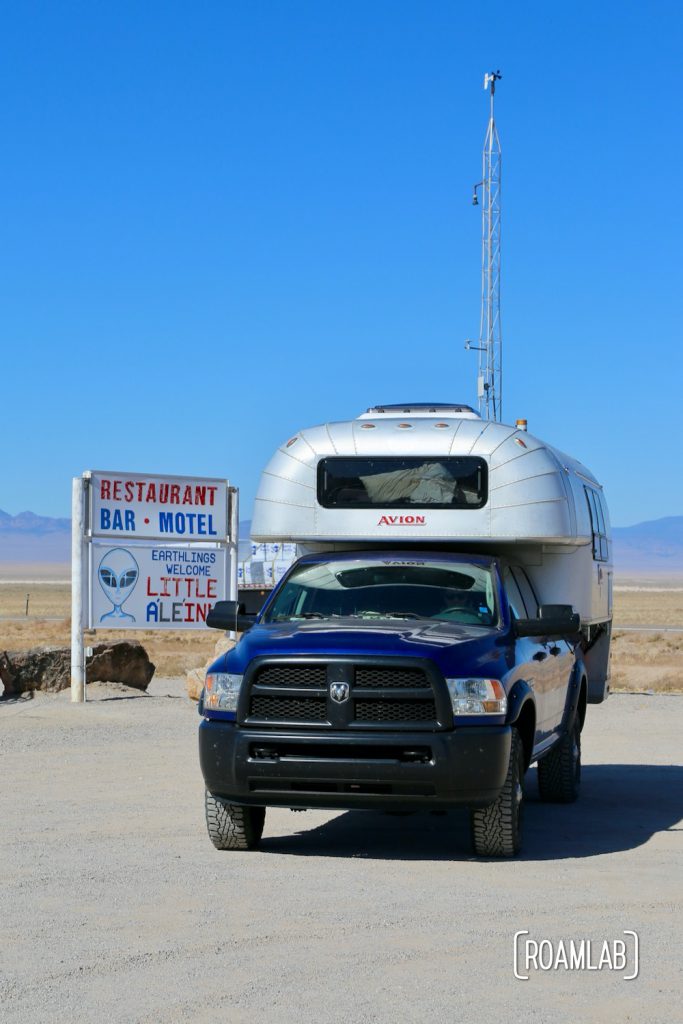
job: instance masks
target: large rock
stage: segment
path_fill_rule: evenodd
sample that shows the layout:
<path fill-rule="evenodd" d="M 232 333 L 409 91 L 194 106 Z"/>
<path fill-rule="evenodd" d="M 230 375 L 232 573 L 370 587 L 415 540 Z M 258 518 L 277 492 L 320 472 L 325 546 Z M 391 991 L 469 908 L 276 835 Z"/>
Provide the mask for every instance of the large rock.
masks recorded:
<path fill-rule="evenodd" d="M 216 643 L 213 656 L 207 661 L 203 667 L 189 670 L 186 675 L 186 689 L 189 697 L 193 700 L 198 701 L 201 695 L 207 670 L 214 661 L 222 654 L 231 649 L 235 646 L 235 641 L 222 636 Z"/>
<path fill-rule="evenodd" d="M 146 691 L 155 671 L 155 665 L 151 662 L 143 645 L 138 642 L 116 641 L 93 646 L 93 656 L 87 659 L 86 674 L 87 681 L 118 682 L 137 689 Z"/>
<path fill-rule="evenodd" d="M 0 680 L 4 685 L 4 693 L 9 696 L 35 690 L 56 692 L 70 687 L 70 649 L 61 647 L 38 647 L 23 651 L 0 651 Z M 145 691 L 154 674 L 155 666 L 151 663 L 143 646 L 139 642 L 115 641 L 94 645 L 92 656 L 87 659 L 86 676 L 87 681 L 118 682 Z"/>

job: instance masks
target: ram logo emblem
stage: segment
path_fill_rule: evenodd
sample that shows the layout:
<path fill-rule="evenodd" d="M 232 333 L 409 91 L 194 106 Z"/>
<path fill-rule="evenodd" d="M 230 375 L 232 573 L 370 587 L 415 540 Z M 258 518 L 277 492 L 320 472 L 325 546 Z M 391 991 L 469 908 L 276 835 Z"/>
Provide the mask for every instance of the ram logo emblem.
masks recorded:
<path fill-rule="evenodd" d="M 330 695 L 333 701 L 339 703 L 343 703 L 349 698 L 350 690 L 349 684 L 345 682 L 335 682 L 330 684 Z"/>

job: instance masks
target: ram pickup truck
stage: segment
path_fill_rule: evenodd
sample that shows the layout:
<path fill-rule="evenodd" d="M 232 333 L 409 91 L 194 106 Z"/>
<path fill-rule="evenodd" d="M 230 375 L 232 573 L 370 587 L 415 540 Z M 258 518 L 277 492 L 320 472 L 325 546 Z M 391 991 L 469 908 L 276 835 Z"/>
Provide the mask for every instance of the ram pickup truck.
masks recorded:
<path fill-rule="evenodd" d="M 252 849 L 261 841 L 266 807 L 445 811 L 460 806 L 468 807 L 474 852 L 483 857 L 516 855 L 521 845 L 525 772 L 537 761 L 540 798 L 568 803 L 578 796 L 580 777 L 580 737 L 586 709 L 586 675 L 578 645 L 580 620 L 569 605 L 538 605 L 525 570 L 498 557 L 448 551 L 384 550 L 305 555 L 292 566 L 256 617 L 246 617 L 236 602 L 218 602 L 209 616 L 208 626 L 243 632 L 238 644 L 209 667 L 200 704 L 199 750 L 206 791 L 206 819 L 210 839 L 218 849 Z"/>

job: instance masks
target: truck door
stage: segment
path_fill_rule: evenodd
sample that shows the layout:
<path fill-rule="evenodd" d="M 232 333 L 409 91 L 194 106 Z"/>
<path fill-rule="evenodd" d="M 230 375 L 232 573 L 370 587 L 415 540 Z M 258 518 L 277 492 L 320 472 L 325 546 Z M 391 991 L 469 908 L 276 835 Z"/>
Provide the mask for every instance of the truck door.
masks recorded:
<path fill-rule="evenodd" d="M 555 672 L 554 659 L 550 654 L 550 644 L 541 642 L 539 638 L 527 637 L 516 639 L 516 658 L 519 674 L 533 689 L 536 702 L 536 734 L 534 746 L 544 745 L 552 733 L 552 710 Z M 503 572 L 503 581 L 513 614 L 518 618 L 527 618 L 534 617 L 533 609 L 527 609 L 517 582 L 510 567 L 506 567 Z"/>
<path fill-rule="evenodd" d="M 572 647 L 563 639 L 554 639 L 544 645 L 549 654 L 549 668 L 548 715 L 544 724 L 549 736 L 558 730 L 563 720 L 569 683 L 575 660 Z M 512 571 L 524 601 L 528 616 L 533 618 L 539 615 L 539 603 L 532 585 L 524 569 L 515 566 Z"/>

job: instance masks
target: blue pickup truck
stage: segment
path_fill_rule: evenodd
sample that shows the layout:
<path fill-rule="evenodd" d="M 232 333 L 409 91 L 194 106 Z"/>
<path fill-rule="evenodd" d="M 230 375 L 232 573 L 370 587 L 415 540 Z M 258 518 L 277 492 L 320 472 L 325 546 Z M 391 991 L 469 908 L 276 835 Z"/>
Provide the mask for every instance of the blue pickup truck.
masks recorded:
<path fill-rule="evenodd" d="M 206 820 L 210 838 L 217 849 L 253 849 L 261 841 L 266 807 L 443 811 L 460 806 L 468 807 L 474 853 L 482 857 L 514 856 L 521 848 L 525 772 L 536 761 L 540 795 L 543 800 L 570 802 L 578 796 L 580 777 L 580 737 L 586 711 L 587 679 L 581 653 L 579 617 L 569 605 L 539 605 L 524 569 L 500 557 L 451 551 L 381 549 L 307 554 L 292 566 L 256 617 L 247 616 L 236 602 L 217 602 L 206 624 L 243 633 L 239 643 L 210 666 L 200 704 L 199 750 L 206 791 Z"/>

